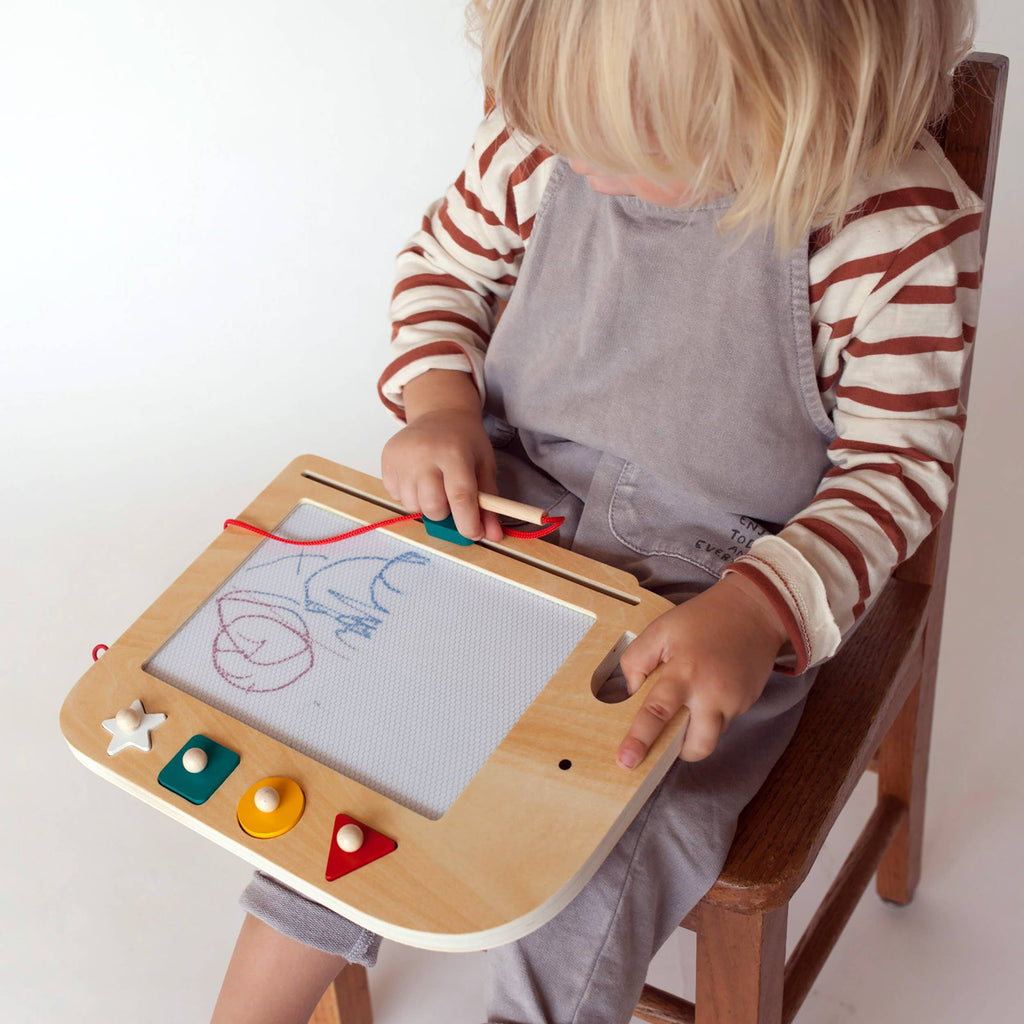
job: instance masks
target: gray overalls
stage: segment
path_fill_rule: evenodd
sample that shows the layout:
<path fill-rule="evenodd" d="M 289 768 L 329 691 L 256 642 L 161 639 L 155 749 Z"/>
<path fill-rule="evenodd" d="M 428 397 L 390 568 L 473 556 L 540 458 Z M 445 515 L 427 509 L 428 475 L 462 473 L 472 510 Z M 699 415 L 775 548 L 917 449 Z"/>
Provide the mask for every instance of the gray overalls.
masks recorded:
<path fill-rule="evenodd" d="M 836 433 L 820 401 L 812 362 L 806 245 L 782 260 L 759 234 L 741 244 L 714 231 L 728 198 L 693 210 L 668 210 L 632 197 L 599 196 L 560 160 L 543 197 L 515 290 L 487 350 L 487 421 L 498 459 L 499 492 L 567 517 L 557 542 L 636 574 L 641 585 L 678 602 L 705 589 L 759 536 L 778 527 L 807 504 L 827 467 L 826 448 Z M 490 951 L 489 1020 L 509 1024 L 627 1024 L 652 957 L 715 880 L 728 851 L 737 816 L 762 783 L 797 724 L 814 672 L 794 678 L 773 673 L 758 704 L 732 724 L 709 759 L 691 765 L 678 760 L 589 884 L 558 917 L 520 941 Z M 288 934 L 360 962 L 372 963 L 377 945 L 367 932 L 257 877 L 242 904 Z"/>

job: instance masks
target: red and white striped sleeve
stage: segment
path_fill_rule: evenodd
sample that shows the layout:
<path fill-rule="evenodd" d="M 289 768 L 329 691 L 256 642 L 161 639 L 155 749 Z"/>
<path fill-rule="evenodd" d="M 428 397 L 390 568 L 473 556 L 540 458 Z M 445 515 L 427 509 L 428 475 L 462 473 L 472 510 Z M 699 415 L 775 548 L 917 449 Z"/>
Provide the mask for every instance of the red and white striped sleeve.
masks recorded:
<path fill-rule="evenodd" d="M 923 137 L 900 173 L 871 191 L 834 236 L 822 233 L 809 270 L 815 364 L 823 402 L 839 435 L 828 449 L 832 464 L 811 502 L 776 535 L 761 538 L 729 568 L 758 583 L 787 623 L 793 650 L 779 665 L 794 674 L 832 655 L 884 586 L 896 566 L 912 554 L 942 516 L 953 485 L 953 467 L 965 424 L 960 388 L 976 325 L 981 271 L 979 241 L 982 203 L 959 179 L 930 137 Z"/>
<path fill-rule="evenodd" d="M 404 419 L 401 390 L 408 381 L 434 367 L 470 372 L 483 399 L 483 361 L 499 302 L 507 299 L 516 281 L 535 215 L 554 164 L 550 152 L 510 130 L 497 110 L 482 122 L 462 173 L 444 196 L 427 210 L 421 227 L 398 256 L 396 281 L 391 304 L 393 358 L 378 381 L 381 400 L 398 417 Z"/>

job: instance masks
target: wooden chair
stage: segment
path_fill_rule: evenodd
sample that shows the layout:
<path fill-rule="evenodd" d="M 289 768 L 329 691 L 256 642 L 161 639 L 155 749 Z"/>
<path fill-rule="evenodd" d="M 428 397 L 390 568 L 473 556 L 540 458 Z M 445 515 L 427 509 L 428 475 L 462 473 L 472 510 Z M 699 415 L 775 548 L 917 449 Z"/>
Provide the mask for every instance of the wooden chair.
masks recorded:
<path fill-rule="evenodd" d="M 911 559 L 901 566 L 851 641 L 820 671 L 795 737 L 755 798 L 741 815 L 735 840 L 720 879 L 682 924 L 696 932 L 696 1003 L 646 985 L 635 1015 L 654 1024 L 788 1024 L 795 1015 L 873 875 L 881 898 L 899 904 L 910 903 L 920 876 L 927 765 L 952 521 L 952 504 L 938 527 Z M 980 244 L 986 245 L 1008 63 L 1002 55 L 974 53 L 958 67 L 952 112 L 935 134 L 959 175 L 987 203 Z M 789 960 L 785 956 L 788 904 L 806 878 L 830 830 L 861 776 L 868 768 L 878 771 L 878 795 L 876 807 Z M 310 1024 L 372 1024 L 365 969 L 352 965 L 343 971 L 318 1006 Z M 962 387 L 965 403 L 970 375 Z"/>

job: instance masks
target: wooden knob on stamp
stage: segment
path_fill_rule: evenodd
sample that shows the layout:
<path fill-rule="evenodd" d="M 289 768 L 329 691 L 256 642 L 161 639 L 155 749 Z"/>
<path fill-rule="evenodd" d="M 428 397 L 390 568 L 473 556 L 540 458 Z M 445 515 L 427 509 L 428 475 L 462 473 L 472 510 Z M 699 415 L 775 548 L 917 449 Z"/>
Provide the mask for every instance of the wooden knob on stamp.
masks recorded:
<path fill-rule="evenodd" d="M 131 706 L 120 709 L 116 714 L 115 719 L 117 727 L 122 733 L 133 733 L 138 729 L 142 722 L 142 714 L 137 708 Z"/>
<path fill-rule="evenodd" d="M 264 785 L 255 792 L 254 801 L 256 807 L 260 812 L 268 814 L 277 810 L 280 805 L 281 799 L 278 790 L 272 786 L 268 785 Z"/>
<path fill-rule="evenodd" d="M 361 849 L 364 841 L 364 835 L 362 830 L 355 824 L 350 823 L 341 827 L 337 834 L 336 841 L 339 848 L 346 853 L 353 853 Z"/>
<path fill-rule="evenodd" d="M 395 840 L 345 814 L 337 814 L 335 820 L 325 873 L 326 881 L 331 882 L 391 853 L 398 848 Z"/>
<path fill-rule="evenodd" d="M 206 753 L 201 747 L 191 747 L 182 755 L 182 765 L 186 771 L 192 774 L 198 774 L 207 768 L 208 758 Z"/>

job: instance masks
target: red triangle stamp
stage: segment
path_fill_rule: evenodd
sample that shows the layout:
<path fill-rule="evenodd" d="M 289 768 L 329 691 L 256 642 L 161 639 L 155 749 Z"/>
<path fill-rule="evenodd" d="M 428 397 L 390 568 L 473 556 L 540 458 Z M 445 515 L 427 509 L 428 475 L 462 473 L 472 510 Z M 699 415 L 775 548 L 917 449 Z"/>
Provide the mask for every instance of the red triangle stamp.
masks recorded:
<path fill-rule="evenodd" d="M 338 814 L 334 823 L 326 871 L 326 881 L 332 881 L 392 852 L 397 848 L 397 843 L 388 837 L 345 814 Z"/>

